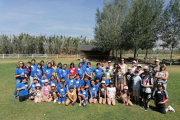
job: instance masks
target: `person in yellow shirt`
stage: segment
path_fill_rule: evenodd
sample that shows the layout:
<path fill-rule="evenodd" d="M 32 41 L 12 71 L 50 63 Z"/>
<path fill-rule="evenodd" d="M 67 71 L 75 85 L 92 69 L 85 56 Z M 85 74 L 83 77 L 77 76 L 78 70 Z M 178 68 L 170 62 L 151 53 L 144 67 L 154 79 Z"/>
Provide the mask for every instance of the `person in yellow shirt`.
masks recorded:
<path fill-rule="evenodd" d="M 73 107 L 74 106 L 77 99 L 76 91 L 74 91 L 74 87 L 72 86 L 70 86 L 70 89 L 67 93 L 68 98 L 67 99 L 65 104 L 66 106 L 70 104 L 71 102 Z"/>

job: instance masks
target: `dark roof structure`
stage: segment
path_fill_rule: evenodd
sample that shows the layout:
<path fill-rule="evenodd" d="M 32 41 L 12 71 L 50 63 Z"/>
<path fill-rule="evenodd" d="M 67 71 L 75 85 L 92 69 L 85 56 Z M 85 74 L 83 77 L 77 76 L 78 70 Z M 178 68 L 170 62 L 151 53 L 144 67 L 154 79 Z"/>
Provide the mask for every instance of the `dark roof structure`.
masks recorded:
<path fill-rule="evenodd" d="M 100 51 L 97 46 L 93 45 L 83 45 L 78 49 L 81 51 Z"/>

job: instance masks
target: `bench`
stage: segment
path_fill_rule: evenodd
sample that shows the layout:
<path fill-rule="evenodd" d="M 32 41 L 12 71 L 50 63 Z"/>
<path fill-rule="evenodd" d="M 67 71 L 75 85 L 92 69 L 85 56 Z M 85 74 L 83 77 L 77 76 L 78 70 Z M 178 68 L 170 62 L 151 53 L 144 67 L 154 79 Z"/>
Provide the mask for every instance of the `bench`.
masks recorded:
<path fill-rule="evenodd" d="M 167 59 L 163 59 L 162 62 L 164 64 L 169 63 L 171 65 L 176 63 L 180 64 L 180 59 L 171 59 L 173 60 Z"/>

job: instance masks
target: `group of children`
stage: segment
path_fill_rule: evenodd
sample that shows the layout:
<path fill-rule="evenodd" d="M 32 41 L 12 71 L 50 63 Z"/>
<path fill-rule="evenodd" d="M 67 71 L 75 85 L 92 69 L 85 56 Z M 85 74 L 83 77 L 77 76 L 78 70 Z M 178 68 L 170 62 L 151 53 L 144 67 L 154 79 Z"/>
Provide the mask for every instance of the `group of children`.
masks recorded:
<path fill-rule="evenodd" d="M 163 89 L 164 87 L 163 83 L 158 81 L 154 82 L 156 74 L 153 69 L 154 69 L 154 65 L 144 66 L 144 71 L 141 70 L 142 66 L 140 65 L 135 65 L 137 61 L 132 61 L 132 67 L 127 68 L 122 59 L 120 64 L 115 63 L 113 68 L 111 65 L 111 61 L 108 61 L 108 66 L 104 67 L 104 62 L 102 62 L 102 67 L 100 63 L 96 64 L 97 68 L 93 69 L 90 62 L 86 62 L 86 58 L 83 58 L 83 62 L 79 63 L 77 68 L 75 68 L 74 63 L 71 63 L 69 69 L 67 69 L 67 64 L 64 64 L 62 69 L 62 64 L 59 62 L 56 68 L 55 61 L 47 62 L 47 68 L 42 60 L 39 64 L 35 65 L 35 61 L 34 59 L 27 63 L 27 67 L 24 67 L 24 63 L 21 61 L 18 62 L 17 67 L 15 71 L 16 83 L 16 88 L 14 94 L 14 99 L 16 99 L 17 90 L 19 93 L 19 102 L 31 100 L 35 99 L 34 100 L 35 103 L 45 102 L 49 102 L 54 101 L 54 103 L 62 104 L 69 105 L 70 103 L 74 106 L 76 102 L 79 102 L 79 106 L 86 106 L 88 102 L 96 104 L 97 102 L 100 104 L 116 105 L 115 98 L 122 101 L 122 105 L 126 105 L 133 106 L 133 104 L 140 105 L 140 98 L 143 99 L 143 105 L 139 108 L 144 108 L 146 112 L 149 110 L 149 106 L 152 95 L 155 99 L 155 105 L 158 111 L 165 114 L 168 110 L 176 112 L 170 105 L 166 110 L 166 103 L 169 98 L 167 92 Z M 152 88 L 157 88 L 153 95 Z M 30 78 L 30 88 L 28 82 L 28 78 Z M 133 103 L 131 101 L 132 99 Z"/>

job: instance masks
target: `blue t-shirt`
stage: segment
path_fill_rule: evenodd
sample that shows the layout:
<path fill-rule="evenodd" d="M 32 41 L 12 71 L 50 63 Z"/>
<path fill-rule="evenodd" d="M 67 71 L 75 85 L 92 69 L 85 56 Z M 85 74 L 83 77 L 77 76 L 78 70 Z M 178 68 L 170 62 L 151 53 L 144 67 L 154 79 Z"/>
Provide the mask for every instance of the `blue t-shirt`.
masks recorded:
<path fill-rule="evenodd" d="M 32 76 L 33 78 L 34 74 L 35 72 L 36 74 L 37 65 L 31 65 L 30 69 L 31 67 L 31 71 L 30 76 Z"/>
<path fill-rule="evenodd" d="M 82 68 L 84 69 L 88 67 L 87 63 L 88 65 L 88 62 L 83 63 L 85 62 L 81 62 L 82 64 Z"/>
<path fill-rule="evenodd" d="M 15 71 L 15 75 L 20 75 L 24 73 L 25 74 L 26 74 L 26 73 L 25 69 L 22 69 L 22 70 L 18 68 L 16 68 Z M 25 77 L 25 75 L 17 77 L 15 78 L 17 79 L 21 79 Z"/>
<path fill-rule="evenodd" d="M 87 72 L 87 73 L 90 77 L 93 71 L 93 68 L 87 68 L 86 67 L 85 72 Z"/>
<path fill-rule="evenodd" d="M 96 86 L 100 86 L 101 83 L 99 82 L 94 84 L 98 85 Z"/>
<path fill-rule="evenodd" d="M 57 86 L 57 82 L 53 81 L 52 81 L 47 84 L 51 86 L 52 82 L 53 83 Z"/>
<path fill-rule="evenodd" d="M 62 69 L 61 72 L 63 78 L 64 76 L 66 82 L 68 79 L 69 70 L 67 69 Z"/>
<path fill-rule="evenodd" d="M 99 91 L 98 90 L 98 86 L 96 85 L 92 86 L 90 86 L 89 89 L 91 91 L 92 97 L 93 99 L 95 96 L 95 92 Z M 98 95 L 98 93 L 96 93 L 96 98 Z"/>
<path fill-rule="evenodd" d="M 47 80 L 48 80 L 48 84 L 49 82 L 49 80 L 47 79 L 41 79 L 39 82 L 40 86 L 41 84 L 41 90 L 44 85 L 44 81 Z"/>
<path fill-rule="evenodd" d="M 79 88 L 81 84 L 81 80 L 79 79 L 80 80 L 75 79 L 75 84 L 76 82 L 75 86 L 76 84 L 76 89 L 78 89 Z"/>
<path fill-rule="evenodd" d="M 90 87 L 90 83 L 89 79 L 86 83 L 83 79 L 81 82 L 81 85 L 88 86 Z"/>
<path fill-rule="evenodd" d="M 95 72 L 96 75 L 95 78 L 99 77 L 101 80 L 102 74 L 104 71 L 102 68 L 97 69 L 99 68 L 96 68 L 92 71 Z"/>
<path fill-rule="evenodd" d="M 43 73 L 45 73 L 47 68 L 44 64 L 42 67 L 43 67 Z"/>
<path fill-rule="evenodd" d="M 66 82 L 66 85 L 68 85 L 68 90 L 70 90 L 70 87 L 73 86 L 73 88 L 75 84 L 76 86 L 76 82 L 73 78 L 72 80 L 68 79 Z"/>
<path fill-rule="evenodd" d="M 50 79 L 51 76 L 54 71 L 54 69 L 52 68 L 48 68 L 47 67 L 46 72 L 47 79 Z"/>
<path fill-rule="evenodd" d="M 38 68 L 36 70 L 36 74 L 39 79 L 43 78 L 42 77 L 42 70 Z"/>
<path fill-rule="evenodd" d="M 88 97 L 89 96 L 87 91 L 85 90 L 82 92 L 80 89 L 79 93 L 85 96 L 85 98 L 82 96 L 81 97 L 83 100 Z"/>
<path fill-rule="evenodd" d="M 67 93 L 67 89 L 64 87 L 62 88 L 58 88 L 57 91 L 61 96 L 65 95 Z"/>
<path fill-rule="evenodd" d="M 56 71 L 58 78 L 59 79 L 61 79 L 61 73 L 62 69 L 61 68 L 57 68 Z"/>
<path fill-rule="evenodd" d="M 61 82 L 59 82 L 57 86 L 57 89 L 61 87 Z M 64 88 L 67 84 L 67 82 L 65 82 L 65 85 Z"/>
<path fill-rule="evenodd" d="M 104 80 L 105 81 L 105 84 L 109 84 L 109 80 L 108 79 Z M 103 81 L 103 80 L 102 81 Z"/>
<path fill-rule="evenodd" d="M 35 89 L 36 83 L 32 83 L 31 86 L 33 92 Z"/>
<path fill-rule="evenodd" d="M 19 91 L 19 96 L 24 96 L 28 95 L 28 87 L 29 87 L 28 83 L 19 83 L 17 87 L 17 88 L 21 88 L 24 87 L 26 88 Z"/>
<path fill-rule="evenodd" d="M 79 73 L 80 75 L 81 80 L 83 77 L 84 72 L 85 72 L 84 68 L 77 68 L 76 73 Z"/>

